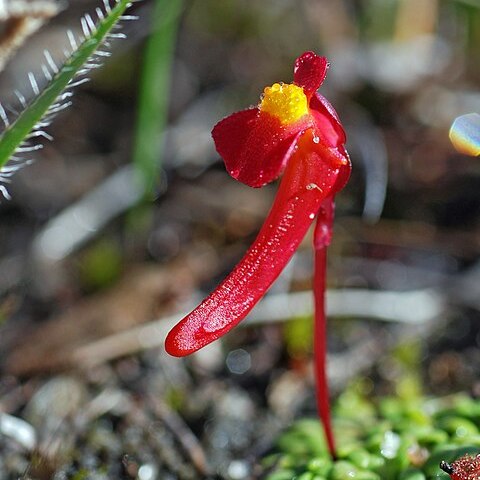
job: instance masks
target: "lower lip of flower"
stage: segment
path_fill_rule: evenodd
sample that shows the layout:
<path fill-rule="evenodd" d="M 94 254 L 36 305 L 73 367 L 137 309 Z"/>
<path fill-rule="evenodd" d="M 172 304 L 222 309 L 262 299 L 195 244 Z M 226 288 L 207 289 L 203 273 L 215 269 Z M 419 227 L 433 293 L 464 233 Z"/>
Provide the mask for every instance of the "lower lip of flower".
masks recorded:
<path fill-rule="evenodd" d="M 165 345 L 168 353 L 175 356 L 182 356 L 190 354 L 224 335 L 243 319 L 264 294 L 283 269 L 301 242 L 313 220 L 323 200 L 333 192 L 339 173 L 339 168 L 332 168 L 330 161 L 315 153 L 313 132 L 309 128 L 299 140 L 297 147 L 288 164 L 271 210 L 256 240 L 240 262 L 222 284 L 193 311 L 173 328 L 167 337 Z M 325 150 L 325 155 L 330 151 Z"/>

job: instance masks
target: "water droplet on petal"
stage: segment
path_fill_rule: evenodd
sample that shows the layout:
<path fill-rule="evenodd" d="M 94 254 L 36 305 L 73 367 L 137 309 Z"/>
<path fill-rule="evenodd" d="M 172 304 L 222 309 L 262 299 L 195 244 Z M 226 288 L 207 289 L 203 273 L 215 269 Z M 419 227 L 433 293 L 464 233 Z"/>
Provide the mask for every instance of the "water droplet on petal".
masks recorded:
<path fill-rule="evenodd" d="M 321 192 L 322 192 L 322 190 L 318 185 L 314 183 L 311 183 L 306 186 L 307 191 L 308 190 L 312 190 L 317 189 Z"/>
<path fill-rule="evenodd" d="M 314 136 L 313 138 L 313 142 L 317 144 L 320 142 L 320 138 L 318 136 Z"/>

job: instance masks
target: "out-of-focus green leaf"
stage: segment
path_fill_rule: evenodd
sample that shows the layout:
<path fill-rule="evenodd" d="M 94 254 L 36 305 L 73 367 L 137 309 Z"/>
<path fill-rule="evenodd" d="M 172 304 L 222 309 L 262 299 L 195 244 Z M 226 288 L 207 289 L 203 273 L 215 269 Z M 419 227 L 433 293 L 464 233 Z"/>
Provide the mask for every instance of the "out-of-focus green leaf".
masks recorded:
<path fill-rule="evenodd" d="M 152 26 L 152 33 L 147 43 L 144 55 L 143 68 L 139 96 L 138 113 L 133 158 L 138 174 L 147 195 L 153 191 L 159 176 L 163 143 L 163 133 L 167 120 L 170 84 L 170 76 L 176 36 L 183 0 L 156 0 L 153 11 Z"/>

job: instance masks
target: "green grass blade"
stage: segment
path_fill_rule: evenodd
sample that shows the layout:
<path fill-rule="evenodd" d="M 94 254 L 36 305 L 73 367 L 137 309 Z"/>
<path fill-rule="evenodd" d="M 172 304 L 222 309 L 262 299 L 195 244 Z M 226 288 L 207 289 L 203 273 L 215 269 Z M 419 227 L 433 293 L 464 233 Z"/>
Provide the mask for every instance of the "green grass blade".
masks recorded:
<path fill-rule="evenodd" d="M 114 6 L 106 8 L 102 18 L 93 29 L 88 25 L 93 23 L 90 17 L 85 17 L 83 21 L 91 32 L 86 38 L 59 69 L 45 89 L 23 110 L 17 118 L 3 133 L 0 138 L 0 171 L 33 130 L 45 115 L 53 114 L 52 107 L 64 90 L 72 86 L 71 82 L 92 56 L 105 39 L 111 30 L 115 26 L 126 9 L 130 4 L 132 0 L 118 0 Z M 91 21 L 86 23 L 85 18 Z"/>
<path fill-rule="evenodd" d="M 171 68 L 178 25 L 183 4 L 183 0 L 155 0 L 152 22 L 153 30 L 145 48 L 141 84 L 139 94 L 138 114 L 133 155 L 133 159 L 137 174 L 145 189 L 145 195 L 152 194 L 159 176 L 163 143 L 163 133 L 167 120 Z"/>

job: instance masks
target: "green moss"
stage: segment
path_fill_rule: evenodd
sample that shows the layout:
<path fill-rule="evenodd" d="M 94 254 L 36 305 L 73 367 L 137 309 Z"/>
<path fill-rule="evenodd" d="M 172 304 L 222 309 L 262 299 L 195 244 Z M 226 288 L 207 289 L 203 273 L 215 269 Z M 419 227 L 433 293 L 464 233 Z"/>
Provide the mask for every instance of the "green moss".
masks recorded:
<path fill-rule="evenodd" d="M 296 422 L 278 438 L 276 450 L 264 463 L 269 473 L 262 477 L 268 480 L 282 479 L 297 480 L 343 480 L 347 478 L 363 480 L 429 480 L 450 478 L 439 469 L 440 460 L 450 462 L 467 453 L 476 454 L 480 452 L 480 403 L 465 395 L 458 395 L 439 400 L 416 398 L 410 401 L 394 397 L 383 398 L 375 402 L 366 400 L 356 388 L 351 388 L 340 397 L 334 407 L 334 427 L 337 439 L 337 458 L 335 462 L 330 459 L 325 444 L 322 426 L 316 419 L 303 419 Z"/>

